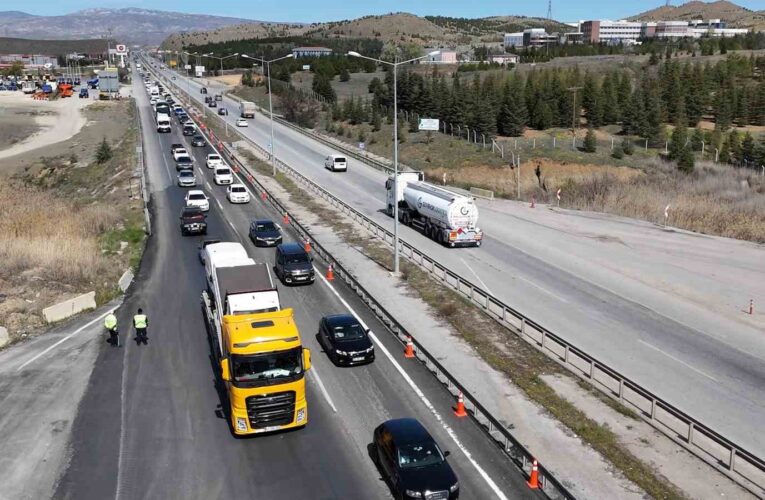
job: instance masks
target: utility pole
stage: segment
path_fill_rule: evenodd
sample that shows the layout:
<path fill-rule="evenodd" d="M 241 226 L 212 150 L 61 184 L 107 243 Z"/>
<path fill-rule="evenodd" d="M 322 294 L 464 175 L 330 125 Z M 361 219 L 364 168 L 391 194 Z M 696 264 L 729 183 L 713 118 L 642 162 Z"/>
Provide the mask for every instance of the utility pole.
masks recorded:
<path fill-rule="evenodd" d="M 572 149 L 575 149 L 576 134 L 577 124 L 577 120 L 578 110 L 576 104 L 576 97 L 577 91 L 583 87 L 571 87 L 566 90 L 573 91 L 572 108 L 572 133 L 573 139 L 572 143 L 573 143 Z"/>

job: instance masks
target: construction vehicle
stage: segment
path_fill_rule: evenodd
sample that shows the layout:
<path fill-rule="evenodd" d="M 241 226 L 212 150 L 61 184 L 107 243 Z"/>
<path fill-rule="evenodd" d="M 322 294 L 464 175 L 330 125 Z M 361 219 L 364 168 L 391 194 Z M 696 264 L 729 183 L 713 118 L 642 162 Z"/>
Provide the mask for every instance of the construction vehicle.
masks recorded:
<path fill-rule="evenodd" d="M 305 372 L 310 369 L 310 351 L 302 346 L 300 335 L 291 308 L 282 309 L 276 287 L 273 282 L 268 265 L 254 262 L 239 243 L 224 242 L 205 245 L 201 251 L 207 279 L 207 288 L 202 294 L 202 302 L 211 343 L 226 389 L 230 406 L 229 418 L 233 431 L 237 436 L 276 431 L 305 426 L 308 421 L 305 382 Z"/>
<path fill-rule="evenodd" d="M 397 189 L 394 189 L 394 177 L 390 176 L 386 182 L 387 200 L 386 211 L 390 217 L 394 215 L 394 204 L 398 205 L 399 222 L 416 229 L 437 242 L 450 247 L 461 246 L 480 246 L 484 233 L 477 227 L 478 209 L 472 197 L 462 195 L 434 185 L 424 182 L 422 172 L 404 172 L 399 174 Z"/>
<path fill-rule="evenodd" d="M 64 98 L 68 97 L 72 97 L 73 93 L 73 88 L 71 83 L 62 83 L 58 85 L 58 92 L 60 96 L 60 97 Z"/>

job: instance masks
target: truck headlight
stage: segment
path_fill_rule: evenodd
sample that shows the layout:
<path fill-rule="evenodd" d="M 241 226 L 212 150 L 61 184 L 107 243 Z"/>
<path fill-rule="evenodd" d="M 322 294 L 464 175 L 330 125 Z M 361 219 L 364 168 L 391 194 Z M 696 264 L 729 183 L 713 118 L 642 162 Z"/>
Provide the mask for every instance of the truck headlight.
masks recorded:
<path fill-rule="evenodd" d="M 236 426 L 238 431 L 246 431 L 247 429 L 247 425 L 246 418 L 238 417 L 236 419 Z"/>
<path fill-rule="evenodd" d="M 410 490 L 406 489 L 408 490 L 405 490 L 405 494 L 410 497 L 417 498 L 422 498 L 422 493 L 417 491 Z"/>
<path fill-rule="evenodd" d="M 305 408 L 302 408 L 297 411 L 296 421 L 298 422 L 301 422 L 305 420 Z"/>

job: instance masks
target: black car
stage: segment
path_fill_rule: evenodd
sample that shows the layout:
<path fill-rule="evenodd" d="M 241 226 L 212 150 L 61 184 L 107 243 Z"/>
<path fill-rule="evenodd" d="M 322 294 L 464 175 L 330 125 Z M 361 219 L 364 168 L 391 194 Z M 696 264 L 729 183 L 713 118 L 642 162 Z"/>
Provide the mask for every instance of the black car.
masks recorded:
<path fill-rule="evenodd" d="M 249 232 L 249 237 L 256 246 L 270 246 L 279 245 L 282 241 L 282 236 L 280 227 L 270 220 L 264 220 L 253 220 L 250 225 Z"/>
<path fill-rule="evenodd" d="M 207 89 L 206 87 L 202 87 L 200 90 L 201 94 L 207 94 Z"/>
<path fill-rule="evenodd" d="M 446 459 L 449 455 L 448 451 L 442 452 L 432 437 L 418 420 L 411 418 L 388 420 L 376 428 L 373 435 L 373 457 L 384 478 L 392 489 L 395 498 L 406 499 L 423 499 L 456 500 L 459 496 L 459 484 L 456 476 Z"/>
<path fill-rule="evenodd" d="M 225 107 L 222 107 L 218 108 L 218 115 L 223 116 L 224 116 L 228 115 L 228 111 Z"/>
<path fill-rule="evenodd" d="M 193 136 L 196 132 L 196 131 L 195 127 L 186 125 L 188 126 L 183 126 L 183 132 L 182 132 L 184 136 Z"/>
<path fill-rule="evenodd" d="M 217 105 L 216 101 L 213 100 L 209 102 L 208 106 L 211 108 L 216 108 L 217 106 Z"/>
<path fill-rule="evenodd" d="M 204 99 L 205 104 L 208 104 L 213 101 L 212 97 L 210 96 L 206 96 Z"/>
<path fill-rule="evenodd" d="M 315 275 L 310 255 L 306 252 L 303 246 L 296 243 L 284 243 L 277 246 L 276 253 L 275 273 L 284 284 L 292 284 L 313 283 L 315 279 Z"/>
<path fill-rule="evenodd" d="M 354 316 L 346 314 L 324 316 L 320 322 L 318 334 L 320 343 L 331 360 L 338 365 L 350 365 L 373 362 L 375 357 L 374 347 L 368 335 L 368 330 L 364 328 Z"/>
<path fill-rule="evenodd" d="M 185 155 L 183 156 L 179 156 L 176 160 L 176 170 L 179 171 L 185 169 L 193 169 L 193 161 L 191 157 Z"/>
<path fill-rule="evenodd" d="M 200 208 L 196 207 L 184 207 L 181 212 L 180 219 L 181 235 L 198 234 L 207 234 L 207 229 L 206 216 Z"/>
<path fill-rule="evenodd" d="M 204 147 L 206 144 L 204 137 L 200 135 L 197 135 L 193 137 L 191 141 L 191 145 L 195 147 Z"/>

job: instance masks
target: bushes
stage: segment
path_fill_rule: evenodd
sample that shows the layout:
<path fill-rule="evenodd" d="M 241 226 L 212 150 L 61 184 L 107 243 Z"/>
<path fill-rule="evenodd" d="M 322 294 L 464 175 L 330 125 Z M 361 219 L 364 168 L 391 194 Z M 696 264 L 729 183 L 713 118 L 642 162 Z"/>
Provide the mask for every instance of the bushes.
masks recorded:
<path fill-rule="evenodd" d="M 106 138 L 104 137 L 97 151 L 96 156 L 96 160 L 98 164 L 102 164 L 108 162 L 113 156 L 113 152 L 111 147 L 106 140 Z"/>
<path fill-rule="evenodd" d="M 583 146 L 583 151 L 587 152 L 592 153 L 596 152 L 597 148 L 597 143 L 595 134 L 594 130 L 591 126 L 587 131 L 584 141 Z"/>

